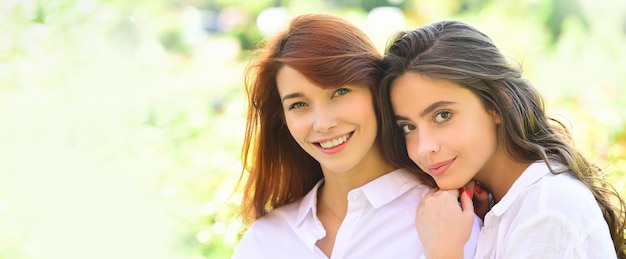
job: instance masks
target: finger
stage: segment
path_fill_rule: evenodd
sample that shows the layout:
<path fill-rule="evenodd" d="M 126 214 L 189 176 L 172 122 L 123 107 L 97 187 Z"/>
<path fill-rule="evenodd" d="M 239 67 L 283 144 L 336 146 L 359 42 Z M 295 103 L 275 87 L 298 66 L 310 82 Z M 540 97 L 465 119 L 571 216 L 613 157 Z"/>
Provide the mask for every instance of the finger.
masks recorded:
<path fill-rule="evenodd" d="M 475 214 L 481 218 L 483 221 L 490 208 L 489 192 L 486 191 L 481 188 L 480 185 L 475 185 L 475 194 L 473 198 L 474 204 L 474 210 Z"/>
<path fill-rule="evenodd" d="M 437 188 L 433 188 L 427 192 L 419 203 L 417 207 L 417 211 L 418 211 L 423 207 L 428 205 L 425 204 L 429 203 L 429 202 L 438 191 L 438 189 Z"/>
<path fill-rule="evenodd" d="M 460 194 L 461 206 L 461 207 L 463 211 L 472 209 L 471 210 L 473 211 L 474 207 L 472 199 L 470 196 L 471 196 L 471 193 L 468 189 Z"/>
<path fill-rule="evenodd" d="M 473 193 L 472 190 L 468 189 L 464 187 L 457 189 L 457 196 L 456 196 L 459 201 L 460 201 L 461 197 L 464 193 L 469 195 L 470 199 L 471 198 L 473 197 Z"/>
<path fill-rule="evenodd" d="M 474 180 L 470 180 L 467 184 L 464 185 L 465 189 L 474 190 L 474 189 L 476 185 L 475 181 Z"/>
<path fill-rule="evenodd" d="M 489 193 L 481 188 L 478 184 L 474 185 L 474 191 L 473 200 L 478 203 L 481 204 L 488 204 L 489 200 Z"/>
<path fill-rule="evenodd" d="M 468 190 L 462 193 L 461 194 L 461 206 L 463 214 L 463 218 L 466 220 L 473 222 L 475 214 L 474 213 L 474 207 L 473 202 L 471 196 L 470 198 L 471 192 Z"/>

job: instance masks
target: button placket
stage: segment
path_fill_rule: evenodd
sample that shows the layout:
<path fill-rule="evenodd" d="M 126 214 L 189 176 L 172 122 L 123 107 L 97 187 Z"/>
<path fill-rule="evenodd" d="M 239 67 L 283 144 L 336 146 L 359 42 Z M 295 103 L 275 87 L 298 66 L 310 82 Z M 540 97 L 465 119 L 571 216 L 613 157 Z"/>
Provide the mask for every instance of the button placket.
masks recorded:
<path fill-rule="evenodd" d="M 349 247 L 352 239 L 354 231 L 358 229 L 358 220 L 363 214 L 366 207 L 365 206 L 366 203 L 364 197 L 360 192 L 360 190 L 353 190 L 347 195 L 348 204 L 346 216 L 339 229 L 336 238 L 335 243 L 335 247 L 333 251 L 333 257 L 341 258 L 346 252 L 347 247 Z"/>

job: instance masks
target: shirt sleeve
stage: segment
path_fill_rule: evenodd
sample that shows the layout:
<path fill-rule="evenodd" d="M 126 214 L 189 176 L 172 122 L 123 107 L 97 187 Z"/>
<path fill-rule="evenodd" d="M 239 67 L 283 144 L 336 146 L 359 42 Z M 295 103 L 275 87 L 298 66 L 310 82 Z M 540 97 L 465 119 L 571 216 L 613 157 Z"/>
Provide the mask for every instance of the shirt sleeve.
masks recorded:
<path fill-rule="evenodd" d="M 478 236 L 483 224 L 482 220 L 477 216 L 475 216 L 475 219 L 473 223 L 472 230 L 469 240 L 467 242 L 464 247 L 464 258 L 473 258 L 475 254 L 478 240 Z"/>
<path fill-rule="evenodd" d="M 237 245 L 236 245 L 233 253 L 231 259 L 239 259 L 254 258 L 254 255 L 250 253 L 252 252 L 252 253 L 256 250 L 250 245 L 254 244 L 247 239 L 249 239 L 248 237 L 244 235 Z"/>
<path fill-rule="evenodd" d="M 264 243 L 267 238 L 263 239 L 264 233 L 269 231 L 265 229 L 264 219 L 258 220 L 248 228 L 234 248 L 234 251 L 230 259 L 244 259 L 263 258 L 267 255 L 263 254 L 268 250 L 273 249 L 268 245 L 272 243 Z"/>
<path fill-rule="evenodd" d="M 541 212 L 521 222 L 514 228 L 509 230 L 507 242 L 505 244 L 503 258 L 614 258 L 616 255 L 611 256 L 611 251 L 598 251 L 598 247 L 593 247 L 595 240 L 594 234 L 595 230 L 588 233 L 581 231 L 584 226 L 578 226 L 561 214 L 545 212 Z"/>

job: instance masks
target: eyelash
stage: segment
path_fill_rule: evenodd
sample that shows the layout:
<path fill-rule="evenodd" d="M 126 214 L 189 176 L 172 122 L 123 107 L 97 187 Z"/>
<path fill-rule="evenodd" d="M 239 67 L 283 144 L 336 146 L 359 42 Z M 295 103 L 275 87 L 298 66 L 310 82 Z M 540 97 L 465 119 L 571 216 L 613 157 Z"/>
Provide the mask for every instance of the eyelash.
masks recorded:
<path fill-rule="evenodd" d="M 347 88 L 338 88 L 337 90 L 333 91 L 332 96 L 332 98 L 342 96 L 350 92 L 351 90 Z M 297 109 L 301 107 L 306 106 L 306 103 L 302 102 L 297 102 L 292 104 L 288 107 L 288 111 L 289 110 Z"/>
<path fill-rule="evenodd" d="M 301 102 L 297 102 L 292 104 L 288 107 L 288 110 L 291 110 L 299 108 L 305 106 L 305 103 Z"/>
<path fill-rule="evenodd" d="M 436 112 L 433 116 L 433 120 L 436 124 L 440 124 L 444 123 L 448 121 L 452 118 L 453 114 L 452 112 L 448 111 L 438 111 L 440 112 Z M 409 123 L 398 123 L 398 127 L 402 132 L 405 135 L 411 132 L 416 129 L 415 125 L 413 125 Z M 446 117 L 448 118 L 442 118 L 440 122 L 436 119 L 441 116 Z"/>
<path fill-rule="evenodd" d="M 331 97 L 335 97 L 344 95 L 350 92 L 351 90 L 347 88 L 339 88 L 333 92 L 333 96 Z M 340 93 L 341 92 L 343 93 Z"/>
<path fill-rule="evenodd" d="M 414 130 L 415 130 L 415 126 L 410 124 L 404 123 L 403 123 L 399 125 L 398 126 L 403 133 L 404 134 L 406 135 L 407 134 Z M 408 127 L 411 129 L 406 129 Z"/>
<path fill-rule="evenodd" d="M 433 121 L 438 124 L 441 124 L 445 122 L 450 120 L 451 119 L 453 115 L 452 112 L 443 110 L 445 111 L 440 111 L 435 113 L 433 116 Z M 447 118 L 442 118 L 441 120 L 443 121 L 438 121 L 437 118 L 445 114 Z"/>

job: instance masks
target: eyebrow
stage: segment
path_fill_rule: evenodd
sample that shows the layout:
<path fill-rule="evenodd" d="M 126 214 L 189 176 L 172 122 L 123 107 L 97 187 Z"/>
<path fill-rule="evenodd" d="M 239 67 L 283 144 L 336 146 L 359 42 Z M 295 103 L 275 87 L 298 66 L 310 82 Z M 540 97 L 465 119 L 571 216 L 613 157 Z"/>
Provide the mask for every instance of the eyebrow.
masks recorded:
<path fill-rule="evenodd" d="M 440 107 L 449 105 L 454 104 L 455 104 L 455 102 L 445 101 L 437 101 L 429 106 L 419 113 L 420 117 L 423 117 L 428 114 Z M 395 119 L 398 120 L 409 120 L 409 118 L 402 116 L 397 116 L 396 114 Z"/>
<path fill-rule="evenodd" d="M 438 101 L 430 105 L 421 112 L 420 113 L 420 117 L 424 117 L 426 115 L 430 113 L 436 109 L 440 107 L 449 105 L 454 104 L 454 102 L 446 101 Z"/>
<path fill-rule="evenodd" d="M 296 98 L 304 96 L 300 93 L 291 93 L 293 94 L 288 94 L 282 97 L 282 102 L 283 102 L 288 99 L 292 98 Z"/>

